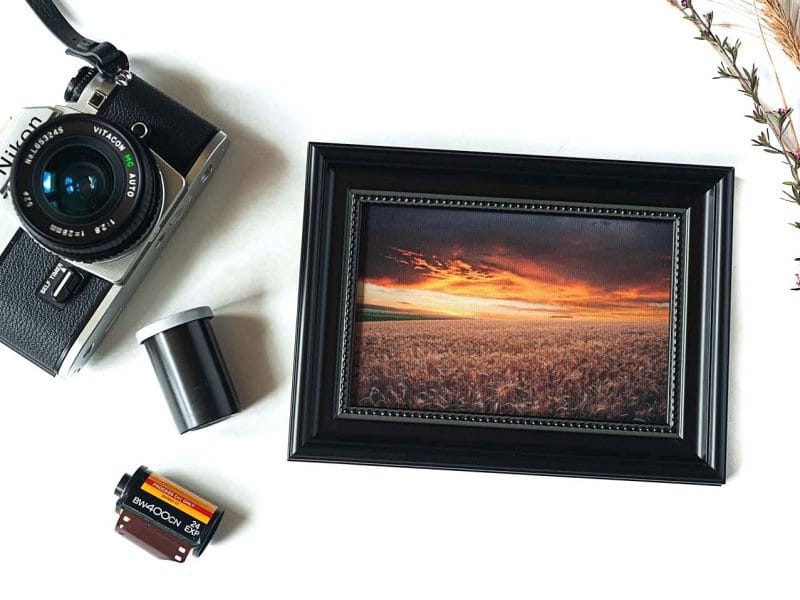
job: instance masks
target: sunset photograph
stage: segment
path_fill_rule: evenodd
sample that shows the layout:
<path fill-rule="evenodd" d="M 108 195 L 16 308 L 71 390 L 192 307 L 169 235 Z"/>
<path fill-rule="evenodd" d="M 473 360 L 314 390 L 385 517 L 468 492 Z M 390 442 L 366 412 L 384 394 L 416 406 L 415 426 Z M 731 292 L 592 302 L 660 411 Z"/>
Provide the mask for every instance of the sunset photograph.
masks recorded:
<path fill-rule="evenodd" d="M 585 215 L 573 215 L 388 204 L 364 204 L 359 252 L 351 394 L 351 406 L 560 419 L 655 424 L 667 423 L 670 324 L 674 229 L 672 220 Z"/>

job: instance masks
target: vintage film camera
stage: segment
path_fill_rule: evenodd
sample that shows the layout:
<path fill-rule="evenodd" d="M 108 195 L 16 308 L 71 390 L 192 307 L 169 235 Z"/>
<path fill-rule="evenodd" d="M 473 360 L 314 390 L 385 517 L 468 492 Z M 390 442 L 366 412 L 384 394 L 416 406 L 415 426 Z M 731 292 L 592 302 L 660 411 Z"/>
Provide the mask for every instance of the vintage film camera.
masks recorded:
<path fill-rule="evenodd" d="M 127 57 L 110 44 L 93 42 L 79 35 L 50 2 L 29 2 L 42 20 L 68 47 L 67 53 L 82 57 L 94 65 L 80 70 L 67 87 L 64 105 L 22 109 L 0 133 L 0 278 L 0 341 L 53 375 L 65 376 L 78 370 L 88 360 L 221 161 L 228 145 L 227 134 L 129 72 Z"/>

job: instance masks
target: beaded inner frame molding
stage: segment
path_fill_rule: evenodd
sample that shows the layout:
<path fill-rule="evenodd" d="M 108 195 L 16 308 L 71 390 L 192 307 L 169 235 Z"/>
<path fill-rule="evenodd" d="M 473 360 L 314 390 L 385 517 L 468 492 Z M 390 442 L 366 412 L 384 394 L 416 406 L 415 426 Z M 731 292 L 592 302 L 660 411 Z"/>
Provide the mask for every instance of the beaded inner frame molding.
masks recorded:
<path fill-rule="evenodd" d="M 347 285 L 344 310 L 347 317 L 342 332 L 341 362 L 338 409 L 340 415 L 424 420 L 434 423 L 450 422 L 484 424 L 499 426 L 547 428 L 572 428 L 580 430 L 609 431 L 636 433 L 675 433 L 678 414 L 675 399 L 680 370 L 678 331 L 680 327 L 683 290 L 681 259 L 684 255 L 682 230 L 687 211 L 633 208 L 615 206 L 557 203 L 478 197 L 361 190 L 350 190 L 349 195 L 349 221 L 347 251 Z M 358 262 L 362 229 L 362 213 L 365 207 L 371 205 L 380 205 L 440 207 L 461 210 L 507 211 L 518 213 L 572 216 L 593 216 L 606 218 L 669 221 L 673 224 L 672 270 L 670 291 L 669 362 L 667 371 L 664 375 L 668 381 L 666 403 L 667 424 L 640 424 L 628 422 L 513 416 L 494 414 L 364 407 L 351 406 L 353 373 L 354 331 L 356 316 L 356 293 L 359 269 Z"/>
<path fill-rule="evenodd" d="M 309 149 L 289 445 L 289 460 L 350 463 L 711 484 L 724 483 L 726 466 L 728 358 L 734 169 L 725 167 L 511 155 L 311 143 Z M 668 401 L 666 420 L 642 423 L 374 407 L 351 401 L 360 247 L 364 211 L 380 205 L 424 207 L 523 214 L 666 221 L 672 224 L 673 253 L 669 314 Z"/>

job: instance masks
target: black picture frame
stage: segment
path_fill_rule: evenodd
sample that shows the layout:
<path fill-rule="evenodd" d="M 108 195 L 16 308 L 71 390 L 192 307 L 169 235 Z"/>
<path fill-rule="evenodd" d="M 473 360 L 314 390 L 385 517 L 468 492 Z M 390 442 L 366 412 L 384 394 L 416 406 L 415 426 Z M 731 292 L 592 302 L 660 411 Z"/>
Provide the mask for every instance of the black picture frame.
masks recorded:
<path fill-rule="evenodd" d="M 725 482 L 729 320 L 734 171 L 729 167 L 668 164 L 310 143 L 309 148 L 303 248 L 301 264 L 289 452 L 289 460 L 350 463 L 711 484 Z M 676 232 L 671 358 L 670 419 L 666 426 L 371 409 L 348 406 L 349 338 L 353 323 L 354 258 L 359 250 L 358 206 L 364 202 L 431 203 L 505 210 L 669 218 L 675 221 Z"/>

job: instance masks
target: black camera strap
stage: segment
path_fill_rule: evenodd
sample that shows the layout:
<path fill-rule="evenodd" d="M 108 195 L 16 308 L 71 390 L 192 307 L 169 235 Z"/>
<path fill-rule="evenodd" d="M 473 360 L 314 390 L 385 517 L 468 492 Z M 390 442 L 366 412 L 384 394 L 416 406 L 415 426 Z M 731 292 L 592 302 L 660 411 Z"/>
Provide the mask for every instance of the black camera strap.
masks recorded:
<path fill-rule="evenodd" d="M 109 42 L 97 42 L 83 36 L 73 28 L 52 0 L 25 0 L 48 29 L 63 43 L 67 46 L 66 53 L 85 60 L 94 66 L 106 77 L 122 82 L 128 75 L 129 64 L 128 57 Z"/>

